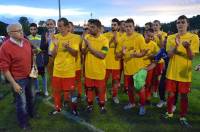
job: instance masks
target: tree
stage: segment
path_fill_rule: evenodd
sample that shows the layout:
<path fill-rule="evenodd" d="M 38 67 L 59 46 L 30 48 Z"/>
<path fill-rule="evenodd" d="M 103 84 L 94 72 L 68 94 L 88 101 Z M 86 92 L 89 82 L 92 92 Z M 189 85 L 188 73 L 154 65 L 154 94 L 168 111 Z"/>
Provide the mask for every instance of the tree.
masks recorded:
<path fill-rule="evenodd" d="M 38 24 L 40 28 L 41 27 L 44 27 L 46 22 L 42 20 L 40 20 Z"/>
<path fill-rule="evenodd" d="M 29 34 L 29 23 L 30 25 L 28 18 L 23 16 L 21 17 L 20 17 L 18 21 L 22 26 L 23 30 L 26 36 L 27 35 Z"/>

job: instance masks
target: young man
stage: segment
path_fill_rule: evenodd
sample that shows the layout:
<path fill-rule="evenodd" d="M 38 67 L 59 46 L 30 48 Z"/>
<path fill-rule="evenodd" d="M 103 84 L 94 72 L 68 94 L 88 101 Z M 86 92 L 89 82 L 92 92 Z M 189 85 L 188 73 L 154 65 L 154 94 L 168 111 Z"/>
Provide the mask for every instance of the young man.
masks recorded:
<path fill-rule="evenodd" d="M 190 126 L 187 121 L 185 116 L 186 116 L 188 108 L 188 94 L 190 91 L 191 82 L 192 74 L 192 60 L 195 54 L 199 52 L 199 40 L 198 36 L 187 31 L 187 29 L 189 25 L 187 17 L 184 15 L 180 16 L 179 16 L 176 22 L 178 33 L 169 36 L 167 40 L 167 47 L 166 47 L 168 54 L 170 58 L 166 75 L 167 80 L 166 81 L 166 88 L 168 93 L 167 106 L 167 112 L 165 116 L 165 118 L 171 118 L 173 117 L 173 113 L 172 108 L 174 103 L 176 90 L 180 95 L 180 122 L 181 124 L 187 126 L 185 127 L 190 127 Z"/>
<path fill-rule="evenodd" d="M 112 23 L 111 25 L 112 31 L 103 34 L 109 41 L 109 48 L 108 52 L 106 56 L 106 76 L 105 78 L 106 84 L 111 74 L 112 80 L 112 99 L 114 103 L 119 104 L 119 100 L 117 96 L 119 87 L 120 87 L 120 57 L 119 59 L 116 55 L 116 48 L 119 41 L 118 38 L 119 40 L 120 35 L 118 31 L 119 29 L 119 21 L 117 18 L 113 18 L 115 19 L 112 19 Z"/>
<path fill-rule="evenodd" d="M 76 89 L 77 87 L 78 95 L 78 99 L 81 99 L 82 91 L 82 85 L 81 76 L 82 78 L 81 73 L 82 73 L 81 66 L 81 46 L 82 40 L 81 43 L 79 45 L 78 54 L 76 58 L 76 70 L 75 85 Z M 72 22 L 69 22 L 69 30 L 72 34 L 74 31 L 74 26 Z M 75 34 L 73 35 L 76 36 L 78 38 L 80 38 L 80 36 Z"/>
<path fill-rule="evenodd" d="M 124 107 L 125 110 L 133 108 L 135 105 L 134 95 L 135 93 L 133 82 L 133 75 L 141 69 L 144 68 L 143 59 L 140 57 L 143 57 L 147 52 L 147 50 L 145 48 L 145 42 L 144 37 L 140 34 L 134 31 L 134 21 L 131 19 L 127 19 L 126 22 L 126 36 L 123 41 L 123 46 L 122 44 L 119 48 L 121 49 L 117 49 L 117 52 L 121 52 L 122 56 L 123 54 L 124 62 L 125 86 L 126 87 L 128 87 L 129 104 Z M 144 87 L 140 92 L 140 104 L 141 104 L 139 112 L 140 115 L 144 115 L 145 113 L 145 107 L 144 109 L 145 101 L 145 92 Z"/>
<path fill-rule="evenodd" d="M 38 30 L 37 28 L 37 24 L 33 23 L 31 23 L 30 26 L 30 33 L 31 33 L 28 37 L 28 38 L 30 41 L 33 47 L 33 48 L 38 52 L 34 54 L 34 60 L 37 66 L 38 72 L 40 76 L 41 74 L 42 78 L 42 82 L 44 91 L 44 95 L 47 96 L 48 96 L 47 83 L 47 79 L 45 73 L 46 73 L 45 66 L 45 61 L 44 59 L 45 53 L 41 51 L 40 47 L 41 41 L 41 36 L 37 34 Z M 36 94 L 39 93 L 40 93 L 39 84 L 38 79 L 36 78 L 34 79 Z"/>
<path fill-rule="evenodd" d="M 89 28 L 90 34 L 85 37 L 82 51 L 84 51 L 85 55 L 85 83 L 87 94 L 87 100 L 88 104 L 87 108 L 88 112 L 91 112 L 93 109 L 93 101 L 94 97 L 93 93 L 96 89 L 98 91 L 99 101 L 100 111 L 101 113 L 105 113 L 106 112 L 105 105 L 105 94 L 106 88 L 105 84 L 106 66 L 105 58 L 108 51 L 108 48 L 109 46 L 107 38 L 106 38 L 100 33 L 101 31 L 101 23 L 99 20 L 95 19 L 91 21 L 90 20 Z"/>
<path fill-rule="evenodd" d="M 156 66 L 154 75 L 153 86 L 153 95 L 154 97 L 158 97 L 158 94 L 157 93 L 160 81 L 164 66 L 164 61 L 165 60 L 161 59 Z M 162 45 L 165 38 L 166 36 L 167 38 L 167 33 L 166 33 L 162 31 L 161 30 L 161 24 L 159 20 L 154 20 L 153 24 L 154 34 L 154 39 L 156 40 L 154 40 L 160 48 L 163 48 L 163 45 Z"/>
<path fill-rule="evenodd" d="M 156 64 L 158 63 L 154 62 L 154 57 L 157 53 L 159 51 L 159 47 L 157 45 L 154 41 L 154 30 L 152 28 L 148 28 L 150 29 L 145 30 L 145 40 L 146 44 L 145 46 L 147 50 L 148 48 L 148 52 L 147 53 L 143 58 L 144 61 L 143 62 L 145 66 L 145 67 L 149 67 L 150 65 L 154 65 L 151 63 L 155 63 L 155 67 L 156 67 Z M 145 86 L 145 91 L 146 101 L 149 102 L 151 98 L 152 84 L 153 79 L 155 70 L 156 69 L 154 68 L 150 70 L 148 70 Z"/>
<path fill-rule="evenodd" d="M 53 57 L 55 57 L 54 64 L 52 82 L 53 93 L 55 109 L 49 114 L 53 115 L 59 113 L 61 110 L 61 93 L 64 92 L 64 96 L 67 98 L 66 96 L 70 96 L 68 98 L 70 99 L 72 114 L 76 116 L 78 115 L 77 108 L 77 97 L 75 93 L 75 80 L 76 62 L 76 58 L 78 53 L 79 47 L 80 41 L 81 43 L 81 38 L 74 35 L 69 32 L 69 24 L 67 19 L 65 18 L 60 18 L 58 21 L 58 29 L 60 33 L 55 35 L 53 39 L 52 38 L 52 43 L 50 47 L 50 51 Z"/>
<path fill-rule="evenodd" d="M 27 41 L 24 37 L 23 32 L 21 24 L 12 24 L 7 26 L 7 33 L 9 34 L 10 38 L 4 42 L 0 49 L 0 69 L 11 84 L 15 93 L 16 108 L 17 118 L 19 124 L 21 128 L 25 130 L 28 129 L 29 125 L 29 121 L 28 120 L 29 116 L 34 118 L 33 97 L 33 92 L 31 88 L 30 80 L 29 75 L 31 70 L 32 58 L 32 50 L 31 45 L 28 40 Z"/>

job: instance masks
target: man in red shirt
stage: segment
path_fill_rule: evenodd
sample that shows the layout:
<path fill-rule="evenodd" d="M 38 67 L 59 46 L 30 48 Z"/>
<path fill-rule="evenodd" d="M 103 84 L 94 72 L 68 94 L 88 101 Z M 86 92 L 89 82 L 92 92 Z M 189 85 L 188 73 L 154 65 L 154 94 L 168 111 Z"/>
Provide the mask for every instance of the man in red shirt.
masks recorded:
<path fill-rule="evenodd" d="M 3 71 L 4 76 L 5 76 L 12 86 L 15 93 L 16 107 L 17 118 L 20 126 L 23 130 L 28 128 L 28 116 L 32 117 L 34 116 L 33 105 L 33 93 L 30 86 L 30 80 L 29 76 L 31 69 L 32 53 L 32 49 L 30 44 L 28 40 L 24 38 L 21 24 L 12 24 L 7 27 L 7 31 L 10 37 L 9 39 L 4 42 L 0 49 L 0 70 Z"/>

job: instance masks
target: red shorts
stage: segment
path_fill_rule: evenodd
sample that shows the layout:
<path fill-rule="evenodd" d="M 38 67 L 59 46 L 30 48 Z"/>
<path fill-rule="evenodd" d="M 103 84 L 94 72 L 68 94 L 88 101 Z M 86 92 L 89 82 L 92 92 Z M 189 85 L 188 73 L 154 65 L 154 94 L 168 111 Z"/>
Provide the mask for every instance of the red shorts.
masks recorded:
<path fill-rule="evenodd" d="M 98 80 L 87 78 L 85 78 L 85 83 L 86 87 L 91 87 L 100 88 L 105 87 L 105 80 Z"/>
<path fill-rule="evenodd" d="M 154 69 L 154 75 L 157 76 L 161 75 L 163 71 L 164 65 L 164 63 L 158 63 Z"/>
<path fill-rule="evenodd" d="M 190 87 L 191 83 L 189 82 L 183 82 L 177 81 L 166 79 L 165 83 L 166 87 L 166 90 L 169 92 L 176 92 L 178 89 L 178 93 L 186 94 L 190 92 Z"/>
<path fill-rule="evenodd" d="M 124 75 L 124 85 L 125 87 L 132 86 L 133 87 L 134 86 L 133 83 L 133 76 L 131 75 Z"/>
<path fill-rule="evenodd" d="M 77 80 L 81 80 L 81 70 L 77 70 L 75 74 L 75 79 Z"/>
<path fill-rule="evenodd" d="M 111 74 L 112 77 L 112 80 L 120 80 L 120 69 L 116 70 L 112 69 L 111 71 L 111 69 L 107 69 L 106 71 L 106 75 L 105 80 L 108 80 Z"/>
<path fill-rule="evenodd" d="M 54 89 L 67 90 L 68 91 L 75 90 L 75 78 L 74 77 L 72 78 L 66 78 L 54 77 L 53 75 L 52 80 L 52 86 Z"/>

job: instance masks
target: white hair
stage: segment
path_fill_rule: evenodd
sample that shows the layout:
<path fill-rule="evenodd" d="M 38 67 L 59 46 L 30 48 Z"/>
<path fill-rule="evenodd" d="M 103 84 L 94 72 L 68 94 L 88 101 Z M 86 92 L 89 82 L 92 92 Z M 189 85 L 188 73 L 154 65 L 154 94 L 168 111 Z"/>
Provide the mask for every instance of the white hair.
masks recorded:
<path fill-rule="evenodd" d="M 16 23 L 14 24 L 10 24 L 8 25 L 6 31 L 7 29 L 7 33 L 9 33 L 13 27 L 20 27 L 18 28 L 22 29 L 22 25 L 20 23 Z"/>

